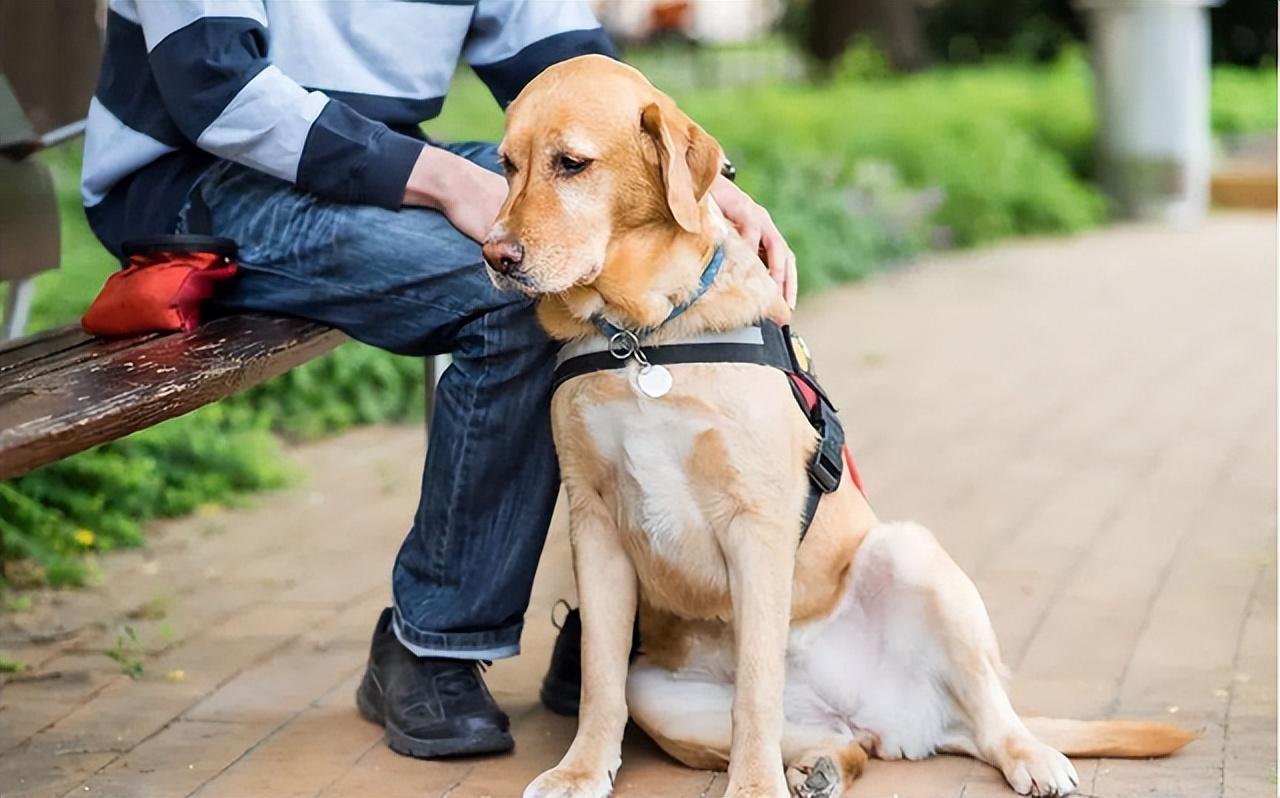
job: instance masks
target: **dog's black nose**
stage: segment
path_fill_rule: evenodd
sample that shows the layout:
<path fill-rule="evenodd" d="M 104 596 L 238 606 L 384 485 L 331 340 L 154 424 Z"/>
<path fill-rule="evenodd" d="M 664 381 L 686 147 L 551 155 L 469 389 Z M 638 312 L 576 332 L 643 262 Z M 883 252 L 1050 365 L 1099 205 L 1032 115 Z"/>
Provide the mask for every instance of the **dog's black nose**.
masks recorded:
<path fill-rule="evenodd" d="M 524 251 L 522 245 L 512 238 L 503 237 L 489 239 L 483 244 L 482 249 L 483 256 L 489 266 L 500 274 L 507 275 L 519 269 L 523 259 Z"/>

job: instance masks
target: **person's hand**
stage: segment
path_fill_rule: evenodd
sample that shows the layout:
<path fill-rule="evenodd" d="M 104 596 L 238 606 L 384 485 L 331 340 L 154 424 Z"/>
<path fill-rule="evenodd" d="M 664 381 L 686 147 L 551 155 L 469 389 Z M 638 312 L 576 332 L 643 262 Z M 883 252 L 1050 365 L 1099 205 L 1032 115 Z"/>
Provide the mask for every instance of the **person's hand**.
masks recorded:
<path fill-rule="evenodd" d="M 798 280 L 795 256 L 766 210 L 733 183 L 723 176 L 718 176 L 710 189 L 711 195 L 728 220 L 733 223 L 746 241 L 760 252 L 772 276 L 789 306 L 795 308 L 798 286 Z"/>
<path fill-rule="evenodd" d="M 508 191 L 506 182 L 503 177 L 445 149 L 426 145 L 418 158 L 412 171 L 405 191 L 404 204 L 434 208 L 441 211 L 457 229 L 477 242 L 483 242 L 499 211 Z"/>

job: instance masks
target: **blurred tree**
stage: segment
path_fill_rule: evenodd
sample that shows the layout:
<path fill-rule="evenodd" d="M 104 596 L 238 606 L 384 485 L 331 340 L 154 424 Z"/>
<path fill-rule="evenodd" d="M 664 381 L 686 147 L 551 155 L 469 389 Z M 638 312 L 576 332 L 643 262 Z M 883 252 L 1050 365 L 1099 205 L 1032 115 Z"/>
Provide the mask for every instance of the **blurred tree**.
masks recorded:
<path fill-rule="evenodd" d="M 1212 53 L 1215 62 L 1230 63 L 1247 66 L 1258 66 L 1268 61 L 1274 62 L 1277 54 L 1277 8 L 1275 4 L 1261 0 L 1229 0 L 1210 11 L 1212 31 Z"/>
<path fill-rule="evenodd" d="M 928 48 L 921 17 L 919 0 L 808 0 L 798 4 L 800 14 L 790 16 L 807 52 L 812 55 L 824 72 L 829 72 L 856 35 L 865 35 L 883 51 L 891 67 L 899 71 L 913 71 L 926 67 L 929 62 Z"/>
<path fill-rule="evenodd" d="M 991 55 L 1007 55 L 1037 61 L 1049 60 L 1055 57 L 1064 44 L 1084 37 L 1083 23 L 1071 8 L 1071 0 L 943 0 L 930 9 L 925 20 L 925 29 L 930 51 L 938 59 L 950 62 L 974 62 Z"/>
<path fill-rule="evenodd" d="M 1074 9 L 1072 0 L 792 0 L 783 24 L 825 71 L 829 71 L 856 37 L 865 33 L 885 54 L 892 69 L 913 70 L 926 66 L 930 61 L 975 62 L 989 56 L 1008 56 L 1042 62 L 1055 58 L 1065 45 L 1085 39 L 1083 20 Z M 1258 0 L 1229 0 L 1211 9 L 1213 61 L 1254 67 L 1276 59 L 1277 12 L 1275 4 Z"/>

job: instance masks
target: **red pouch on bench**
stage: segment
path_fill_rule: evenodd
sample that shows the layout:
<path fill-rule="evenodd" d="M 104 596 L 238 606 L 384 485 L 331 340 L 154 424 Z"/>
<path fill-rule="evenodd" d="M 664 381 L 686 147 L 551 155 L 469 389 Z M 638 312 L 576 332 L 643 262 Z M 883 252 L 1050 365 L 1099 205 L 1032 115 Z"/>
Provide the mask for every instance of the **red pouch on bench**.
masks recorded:
<path fill-rule="evenodd" d="M 128 260 L 124 269 L 110 276 L 82 320 L 83 329 L 92 335 L 108 337 L 133 335 L 151 332 L 191 331 L 199 324 L 202 303 L 216 293 L 218 283 L 233 278 L 238 268 L 232 260 L 236 251 L 235 243 L 227 239 L 185 235 L 158 237 L 128 242 L 123 246 Z"/>

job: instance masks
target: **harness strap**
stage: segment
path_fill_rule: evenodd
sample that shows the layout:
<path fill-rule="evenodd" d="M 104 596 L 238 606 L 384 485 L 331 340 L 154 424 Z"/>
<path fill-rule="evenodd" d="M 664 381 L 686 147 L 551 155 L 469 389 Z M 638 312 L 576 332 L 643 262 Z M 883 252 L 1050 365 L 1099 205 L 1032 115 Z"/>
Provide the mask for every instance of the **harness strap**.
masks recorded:
<path fill-rule="evenodd" d="M 801 407 L 805 408 L 811 424 L 821 437 L 808 466 L 810 487 L 802 512 L 801 542 L 802 542 L 816 515 L 822 496 L 835 491 L 840 485 L 846 464 L 857 489 L 864 490 L 847 449 L 843 427 L 833 406 L 817 384 L 803 371 L 792 371 L 788 375 L 794 395 Z"/>
<path fill-rule="evenodd" d="M 764 319 L 759 325 L 725 333 L 715 333 L 658 345 L 641 345 L 640 349 L 649 363 L 656 365 L 668 365 L 684 363 L 748 363 L 774 367 L 789 373 L 793 367 L 787 334 L 775 323 Z M 607 342 L 595 339 L 568 345 L 561 351 L 554 374 L 553 391 L 565 382 L 578 376 L 599 371 L 623 369 L 627 362 L 608 351 Z"/>

